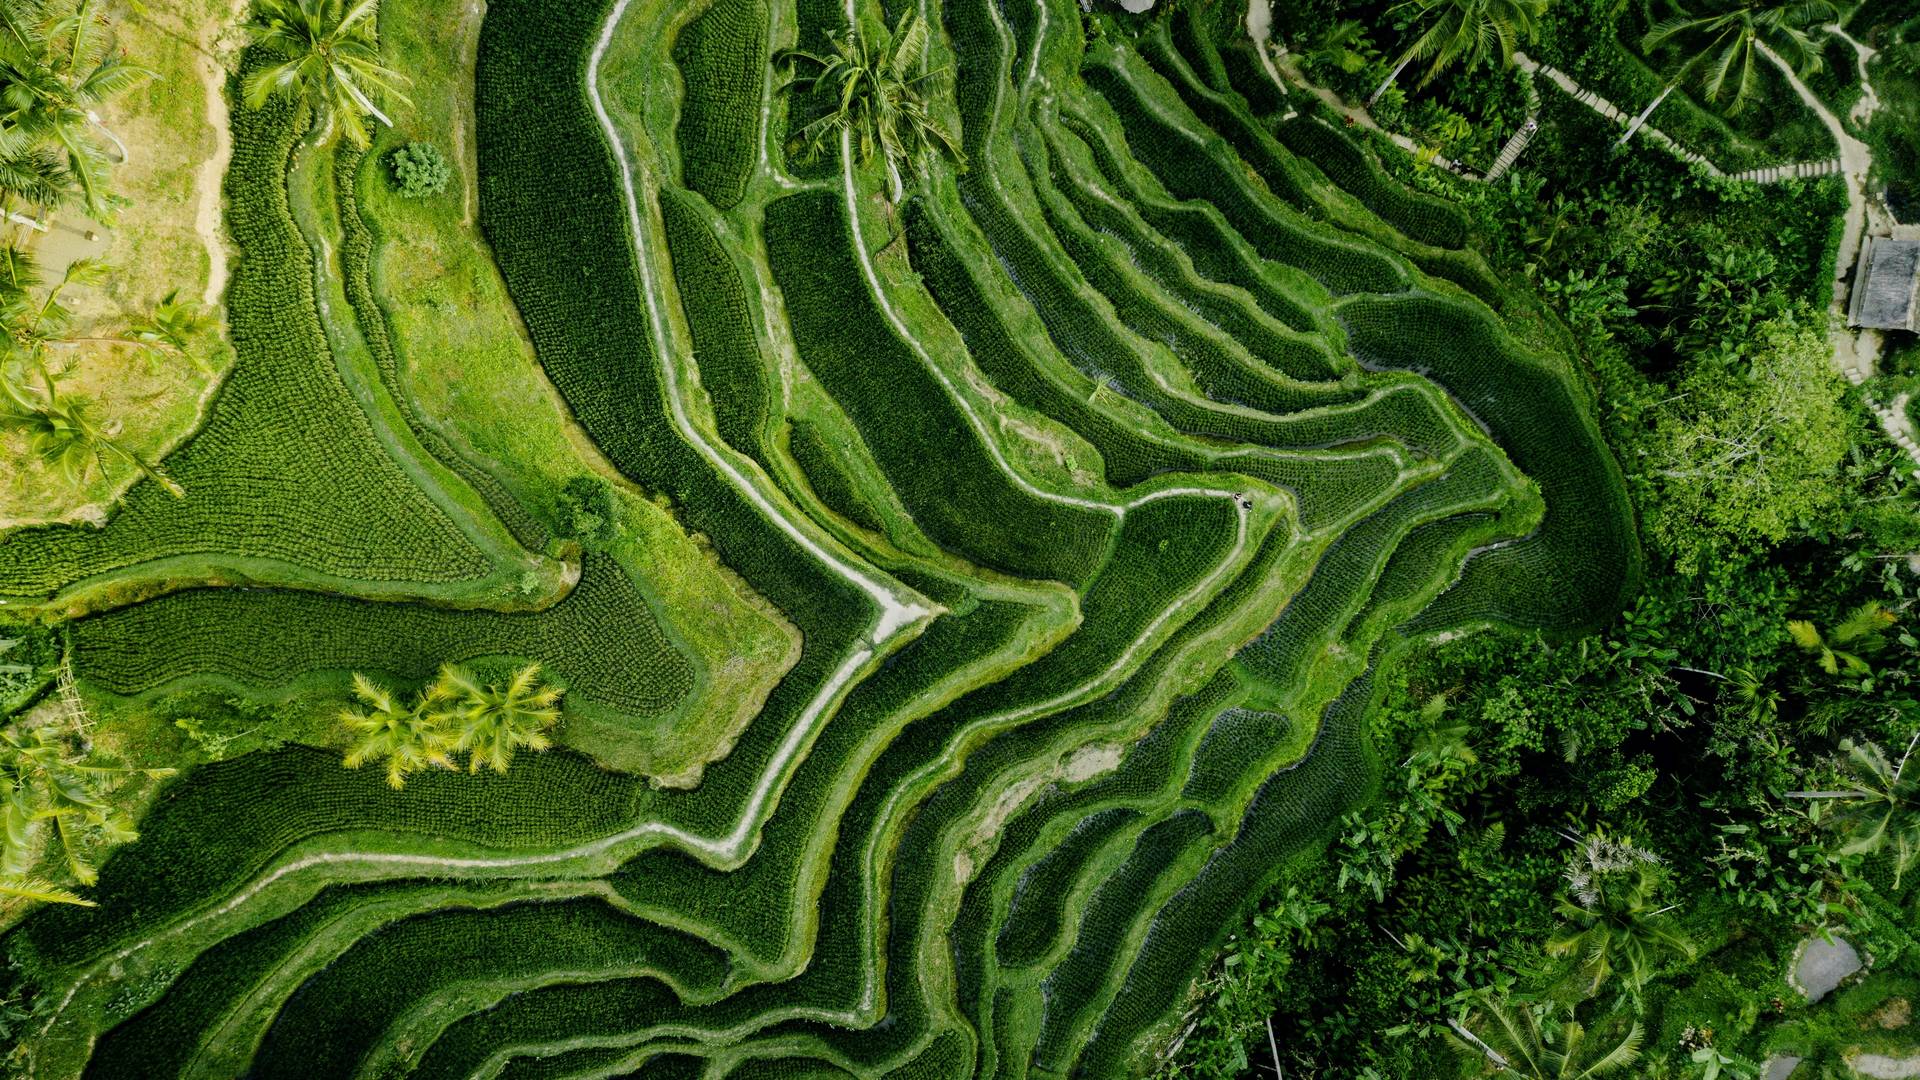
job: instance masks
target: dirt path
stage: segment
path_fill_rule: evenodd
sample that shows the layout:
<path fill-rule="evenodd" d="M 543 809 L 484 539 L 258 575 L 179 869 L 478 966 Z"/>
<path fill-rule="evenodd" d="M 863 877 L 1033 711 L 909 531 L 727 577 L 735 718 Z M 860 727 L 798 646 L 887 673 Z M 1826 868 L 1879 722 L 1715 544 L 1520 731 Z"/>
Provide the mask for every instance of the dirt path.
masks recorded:
<path fill-rule="evenodd" d="M 1880 103 L 1869 79 L 1868 64 L 1878 51 L 1850 36 L 1838 23 L 1826 27 L 1830 32 L 1850 45 L 1855 52 L 1862 94 L 1849 113 L 1849 119 L 1857 124 L 1864 124 L 1878 108 Z"/>
<path fill-rule="evenodd" d="M 229 279 L 229 255 L 224 233 L 223 182 L 233 151 L 228 108 L 224 92 L 228 74 L 218 55 L 218 39 L 225 27 L 238 24 L 244 19 L 249 0 L 234 0 L 226 19 L 203 30 L 200 42 L 201 55 L 197 66 L 205 101 L 207 119 L 215 138 L 215 151 L 202 166 L 196 178 L 196 198 L 195 230 L 207 252 L 209 268 L 202 299 L 208 306 L 218 306 Z"/>
<path fill-rule="evenodd" d="M 462 178 L 462 224 L 469 227 L 474 224 L 477 199 L 477 148 L 469 135 L 475 125 L 474 101 L 479 27 L 486 10 L 485 0 L 470 0 L 464 8 L 457 33 L 461 51 L 460 74 L 465 83 L 464 92 L 455 93 L 452 132 L 454 157 L 459 166 Z"/>

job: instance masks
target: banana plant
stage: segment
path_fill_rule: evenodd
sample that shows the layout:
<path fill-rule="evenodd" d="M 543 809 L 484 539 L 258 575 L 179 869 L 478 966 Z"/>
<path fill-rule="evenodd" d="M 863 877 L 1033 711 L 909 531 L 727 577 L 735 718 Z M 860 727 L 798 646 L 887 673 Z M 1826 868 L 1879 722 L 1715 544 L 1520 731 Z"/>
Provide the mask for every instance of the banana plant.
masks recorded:
<path fill-rule="evenodd" d="M 850 134 L 855 153 L 862 165 L 881 155 L 887 172 L 890 203 L 898 204 L 904 196 L 903 170 L 928 153 L 945 154 L 964 164 L 965 156 L 956 137 L 929 111 L 925 92 L 944 69 L 924 70 L 931 33 L 930 26 L 910 7 L 890 30 L 871 35 L 864 27 L 853 27 L 831 37 L 831 52 L 824 55 L 797 49 L 783 53 L 781 59 L 791 67 L 806 66 L 813 70 L 797 75 L 782 87 L 782 91 L 823 92 L 831 103 L 827 113 L 799 128 L 790 144 L 811 158 L 838 146 L 843 133 Z"/>

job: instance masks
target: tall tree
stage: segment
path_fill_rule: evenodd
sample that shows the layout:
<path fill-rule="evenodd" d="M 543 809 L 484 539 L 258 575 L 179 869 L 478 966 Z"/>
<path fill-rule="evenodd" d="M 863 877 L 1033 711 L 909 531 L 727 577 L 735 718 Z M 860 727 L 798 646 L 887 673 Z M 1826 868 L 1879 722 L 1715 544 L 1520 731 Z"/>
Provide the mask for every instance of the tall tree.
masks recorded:
<path fill-rule="evenodd" d="M 0 185 L 44 206 L 60 202 L 61 189 L 75 186 L 88 212 L 97 215 L 106 211 L 105 173 L 109 159 L 95 138 L 102 135 L 119 146 L 119 141 L 103 124 L 96 109 L 106 101 L 154 76 L 153 72 L 111 53 L 105 0 L 5 0 L 0 5 L 0 161 L 17 165 L 18 175 L 8 176 L 9 169 L 0 166 Z"/>
<path fill-rule="evenodd" d="M 74 486 L 82 485 L 97 469 L 104 469 L 104 455 L 113 454 L 178 499 L 186 490 L 157 465 L 112 434 L 112 426 L 96 418 L 92 400 L 62 392 L 53 381 L 44 382 L 36 397 L 10 381 L 0 378 L 0 429 L 26 432 L 29 451 Z"/>
<path fill-rule="evenodd" d="M 36 296 L 41 276 L 31 255 L 16 248 L 0 248 L 0 429 L 25 431 L 32 452 L 74 484 L 84 483 L 108 453 L 123 460 L 177 498 L 184 496 L 184 489 L 153 462 L 121 442 L 115 426 L 96 418 L 91 400 L 62 391 L 47 358 L 49 352 L 89 342 L 148 345 L 138 338 L 105 337 L 77 338 L 67 336 L 72 317 L 62 298 L 68 288 L 99 283 L 105 276 L 104 264 L 84 259 L 69 264 L 58 283 Z"/>
<path fill-rule="evenodd" d="M 453 737 L 441 712 L 428 707 L 425 699 L 407 707 L 391 691 L 362 674 L 355 673 L 353 693 L 361 705 L 344 708 L 339 718 L 355 738 L 342 763 L 349 769 L 371 762 L 385 760 L 388 784 L 396 789 L 403 787 L 407 777 L 429 767 L 452 768 Z"/>
<path fill-rule="evenodd" d="M 803 126 L 789 141 L 810 158 L 837 146 L 844 132 L 851 134 L 858 160 L 865 165 L 878 154 L 885 160 L 891 202 L 898 203 L 904 195 L 903 171 L 928 153 L 947 154 L 964 164 L 964 155 L 955 137 L 929 111 L 924 90 L 944 69 L 924 71 L 931 29 L 910 7 L 891 29 L 871 36 L 863 27 L 851 27 L 832 37 L 828 56 L 797 49 L 784 52 L 782 59 L 791 66 L 805 65 L 815 70 L 788 81 L 781 90 L 822 93 L 831 103 L 828 113 Z"/>
<path fill-rule="evenodd" d="M 1836 800 L 1837 806 L 1829 820 L 1845 838 L 1839 850 L 1847 854 L 1887 854 L 1892 861 L 1895 891 L 1899 890 L 1904 874 L 1920 861 L 1920 764 L 1914 761 L 1915 750 L 1920 747 L 1920 734 L 1916 734 L 1895 763 L 1877 743 L 1844 741 L 1839 765 L 1846 787 L 1838 790 L 1789 792 L 1793 798 Z"/>
<path fill-rule="evenodd" d="M 1659 22 L 1642 37 L 1641 49 L 1650 56 L 1667 45 L 1678 43 L 1683 51 L 1671 77 L 1672 86 L 1697 78 L 1707 101 L 1722 104 L 1730 115 L 1744 110 L 1757 89 L 1756 56 L 1762 53 L 1761 44 L 1769 45 L 1781 60 L 1802 76 L 1818 67 L 1822 58 L 1808 29 L 1838 20 L 1839 11 L 1829 0 L 1720 0 L 1712 10 L 1699 14 L 1681 12 Z"/>
<path fill-rule="evenodd" d="M 91 854 L 98 841 L 125 842 L 136 836 L 131 819 L 110 797 L 111 779 L 136 772 L 155 779 L 171 775 L 172 769 L 135 769 L 93 759 L 76 752 L 73 738 L 46 724 L 28 731 L 16 724 L 0 730 L 0 876 L 0 893 L 58 902 L 79 903 L 78 898 L 39 879 L 26 876 L 39 853 L 35 838 L 42 823 L 51 823 L 70 874 L 83 885 L 92 885 L 97 878 Z"/>
<path fill-rule="evenodd" d="M 1588 1029 L 1562 1010 L 1547 1005 L 1490 1001 L 1462 1022 L 1451 1022 L 1452 1042 L 1463 1055 L 1484 1061 L 1497 1077 L 1519 1080 L 1592 1080 L 1621 1073 L 1637 1060 L 1644 1032 L 1636 1021 L 1616 1038 L 1594 1042 Z"/>
<path fill-rule="evenodd" d="M 249 30 L 254 42 L 279 60 L 250 73 L 244 84 L 244 99 L 249 108 L 260 108 L 274 94 L 288 94 L 306 101 L 313 110 L 316 123 L 335 123 L 353 145 L 365 149 L 370 143 L 368 116 L 389 127 L 392 122 L 373 100 L 383 94 L 404 102 L 408 101 L 398 88 L 408 80 L 384 63 L 377 36 L 378 0 L 259 0 Z"/>
<path fill-rule="evenodd" d="M 1676 952 L 1691 957 L 1695 947 L 1666 917 L 1673 907 L 1655 907 L 1662 877 L 1659 859 L 1647 850 L 1596 832 L 1585 839 L 1566 872 L 1568 888 L 1556 901 L 1556 910 L 1562 921 L 1560 929 L 1546 944 L 1548 955 L 1573 957 L 1591 995 L 1613 976 L 1621 976 L 1629 993 L 1635 996 L 1655 972 L 1661 953 Z"/>
<path fill-rule="evenodd" d="M 1817 317 L 1788 315 L 1766 322 L 1750 333 L 1732 332 L 1707 355 L 1698 356 L 1658 408 L 1636 461 L 1657 495 L 1647 501 L 1647 530 L 1685 573 L 1709 564 L 1728 551 L 1779 543 L 1795 529 L 1819 523 L 1841 506 L 1843 486 L 1836 482 L 1858 425 L 1847 404 L 1847 386 L 1831 363 L 1831 350 Z"/>
<path fill-rule="evenodd" d="M 546 731 L 559 722 L 561 689 L 540 684 L 541 665 L 532 662 L 518 669 L 503 687 L 483 683 L 470 670 L 456 665 L 446 665 L 427 696 L 455 732 L 454 749 L 469 753 L 469 771 L 477 773 L 484 766 L 505 774 L 517 749 L 546 750 L 552 743 Z"/>
<path fill-rule="evenodd" d="M 1390 17 L 1410 12 L 1413 25 L 1423 28 L 1398 57 L 1392 72 L 1369 99 L 1369 105 L 1394 83 L 1403 69 L 1416 60 L 1429 61 L 1418 85 L 1425 86 L 1446 69 L 1462 61 L 1469 71 L 1488 61 L 1496 50 L 1503 63 L 1510 63 L 1518 42 L 1531 41 L 1549 0 L 1404 0 L 1388 10 Z"/>

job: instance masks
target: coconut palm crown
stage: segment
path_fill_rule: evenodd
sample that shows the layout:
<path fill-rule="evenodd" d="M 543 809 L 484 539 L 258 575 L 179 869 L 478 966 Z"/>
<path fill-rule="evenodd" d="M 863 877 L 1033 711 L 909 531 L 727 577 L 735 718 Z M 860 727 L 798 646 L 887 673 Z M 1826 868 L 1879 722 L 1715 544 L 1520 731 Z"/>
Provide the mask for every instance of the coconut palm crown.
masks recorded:
<path fill-rule="evenodd" d="M 1469 71 L 1488 61 L 1497 52 L 1503 62 L 1510 62 L 1518 44 L 1533 38 L 1538 21 L 1547 9 L 1547 0 L 1404 0 L 1390 9 L 1390 14 L 1412 13 L 1415 24 L 1425 24 L 1420 34 L 1409 44 L 1396 61 L 1396 72 L 1413 60 L 1428 61 L 1418 85 L 1426 85 L 1446 69 L 1463 61 Z"/>
<path fill-rule="evenodd" d="M 1719 3 L 1714 10 L 1701 14 L 1679 13 L 1656 24 L 1642 37 L 1641 50 L 1649 54 L 1671 43 L 1680 42 L 1686 51 L 1674 75 L 1675 83 L 1697 78 L 1707 102 L 1723 105 L 1729 114 L 1738 114 L 1752 100 L 1758 88 L 1756 57 L 1770 47 L 1778 59 L 1803 76 L 1820 65 L 1820 52 L 1808 29 L 1838 20 L 1838 9 L 1827 0 L 1760 0 L 1746 3 Z"/>
<path fill-rule="evenodd" d="M 398 88 L 408 80 L 384 63 L 377 37 L 378 0 L 259 0 L 249 31 L 255 43 L 278 61 L 256 69 L 245 79 L 243 90 L 247 107 L 260 108 L 277 93 L 303 98 L 320 116 L 337 125 L 351 144 L 365 149 L 370 143 L 368 116 L 389 127 L 392 122 L 375 103 L 374 97 L 386 94 L 402 102 L 408 101 Z"/>

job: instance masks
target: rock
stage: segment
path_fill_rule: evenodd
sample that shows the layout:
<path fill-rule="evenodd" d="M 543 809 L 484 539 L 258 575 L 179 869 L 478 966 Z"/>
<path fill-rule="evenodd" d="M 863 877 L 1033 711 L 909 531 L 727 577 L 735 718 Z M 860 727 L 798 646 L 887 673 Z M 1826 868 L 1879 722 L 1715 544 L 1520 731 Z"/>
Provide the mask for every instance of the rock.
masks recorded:
<path fill-rule="evenodd" d="M 1876 1080 L 1903 1080 L 1907 1078 L 1920 1077 L 1920 1055 L 1897 1059 L 1882 1054 L 1862 1054 L 1852 1059 L 1849 1064 L 1858 1075 Z"/>
<path fill-rule="evenodd" d="M 1797 1068 L 1803 1059 L 1789 1054 L 1769 1059 L 1762 1072 L 1762 1080 L 1788 1080 Z"/>
<path fill-rule="evenodd" d="M 1837 937 L 1829 941 L 1821 937 L 1810 938 L 1803 947 L 1795 967 L 1795 982 L 1809 1002 L 1819 1002 L 1847 978 L 1860 970 L 1862 965 L 1859 955 L 1851 944 Z"/>

